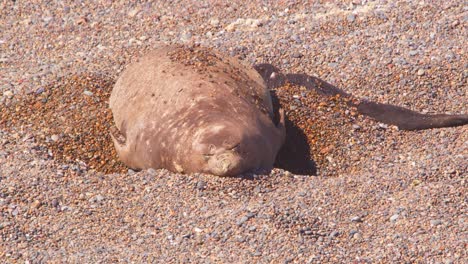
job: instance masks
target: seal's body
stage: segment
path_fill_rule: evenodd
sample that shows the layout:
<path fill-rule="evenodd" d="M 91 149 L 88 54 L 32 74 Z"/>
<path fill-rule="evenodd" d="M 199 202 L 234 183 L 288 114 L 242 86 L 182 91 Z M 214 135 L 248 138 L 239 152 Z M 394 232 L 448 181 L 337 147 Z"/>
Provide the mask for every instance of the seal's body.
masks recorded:
<path fill-rule="evenodd" d="M 167 46 L 153 51 L 128 67 L 121 75 L 115 85 L 110 98 L 110 104 L 116 127 L 111 133 L 119 157 L 128 166 L 135 169 L 162 168 L 181 173 L 200 172 L 223 176 L 229 176 L 257 170 L 270 170 L 273 165 L 276 155 L 284 141 L 285 136 L 284 115 L 282 110 L 277 126 L 273 121 L 274 114 L 269 92 L 261 76 L 254 70 L 233 58 L 224 57 L 208 49 L 199 47 Z"/>

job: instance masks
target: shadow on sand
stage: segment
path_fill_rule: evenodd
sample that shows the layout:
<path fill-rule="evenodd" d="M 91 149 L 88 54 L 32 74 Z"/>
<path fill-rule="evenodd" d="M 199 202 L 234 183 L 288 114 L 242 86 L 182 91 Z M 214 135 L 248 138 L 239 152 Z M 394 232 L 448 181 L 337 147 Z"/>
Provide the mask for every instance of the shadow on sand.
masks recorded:
<path fill-rule="evenodd" d="M 316 77 L 310 76 L 306 74 L 285 74 L 281 73 L 280 69 L 270 64 L 259 64 L 253 66 L 262 77 L 271 91 L 275 115 L 278 115 L 279 103 L 276 93 L 276 89 L 283 86 L 288 83 L 294 85 L 300 86 L 310 90 L 315 90 L 319 95 L 330 96 L 341 95 L 342 97 L 349 98 L 348 105 L 356 108 L 358 113 L 372 118 L 379 122 L 396 126 L 401 130 L 419 130 L 435 128 L 461 126 L 468 124 L 468 114 L 455 115 L 441 114 L 423 114 L 398 106 L 373 102 L 365 100 L 358 99 L 329 83 Z M 296 126 L 286 117 L 286 141 L 282 148 L 279 152 L 275 163 L 275 167 L 287 170 L 295 174 L 310 175 L 317 175 L 317 171 L 316 162 L 309 159 L 310 155 L 310 147 L 307 141 L 307 137 L 301 129 Z"/>

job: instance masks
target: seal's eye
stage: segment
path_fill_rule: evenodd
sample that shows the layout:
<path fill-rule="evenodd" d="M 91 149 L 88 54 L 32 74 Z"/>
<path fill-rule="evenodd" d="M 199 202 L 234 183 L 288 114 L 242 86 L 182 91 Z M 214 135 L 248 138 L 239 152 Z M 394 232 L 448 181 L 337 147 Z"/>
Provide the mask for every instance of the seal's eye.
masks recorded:
<path fill-rule="evenodd" d="M 203 155 L 205 160 L 207 160 L 211 157 L 214 156 L 216 148 L 213 144 L 210 144 L 208 147 L 208 151 L 204 153 L 201 154 Z"/>
<path fill-rule="evenodd" d="M 240 143 L 239 143 L 234 146 L 230 148 L 229 149 L 229 150 L 237 152 L 240 150 Z"/>

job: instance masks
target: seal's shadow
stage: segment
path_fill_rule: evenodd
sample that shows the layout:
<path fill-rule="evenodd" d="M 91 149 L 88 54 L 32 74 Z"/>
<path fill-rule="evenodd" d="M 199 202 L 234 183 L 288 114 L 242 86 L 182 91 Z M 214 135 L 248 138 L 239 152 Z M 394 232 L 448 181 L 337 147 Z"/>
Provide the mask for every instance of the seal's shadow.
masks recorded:
<path fill-rule="evenodd" d="M 275 163 L 275 167 L 290 171 L 295 174 L 308 175 L 317 175 L 317 165 L 315 161 L 310 159 L 311 155 L 310 150 L 311 149 L 303 130 L 298 127 L 286 117 L 286 139 L 284 144 L 277 156 Z M 270 64 L 259 64 L 254 67 L 260 74 L 266 83 L 270 91 L 272 98 L 275 115 L 275 118 L 278 119 L 278 111 L 280 107 L 280 103 L 275 90 L 287 83 L 302 86 L 308 89 L 313 89 L 319 94 L 326 96 L 332 96 L 338 94 L 348 96 L 346 92 L 318 78 L 304 74 L 282 74 L 278 68 Z"/>
<path fill-rule="evenodd" d="M 285 142 L 277 155 L 274 166 L 291 172 L 295 174 L 306 175 L 317 175 L 317 166 L 314 160 L 308 159 L 311 157 L 310 148 L 307 138 L 303 131 L 292 122 L 291 122 L 286 115 L 285 119 L 286 129 L 286 137 Z M 275 112 L 278 112 L 279 106 L 279 102 L 273 90 L 272 96 Z"/>

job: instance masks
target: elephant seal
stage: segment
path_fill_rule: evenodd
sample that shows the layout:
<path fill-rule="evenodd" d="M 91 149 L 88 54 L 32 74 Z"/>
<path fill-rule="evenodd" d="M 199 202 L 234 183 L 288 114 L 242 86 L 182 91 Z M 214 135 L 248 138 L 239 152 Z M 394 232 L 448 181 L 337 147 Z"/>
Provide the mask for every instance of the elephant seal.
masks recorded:
<path fill-rule="evenodd" d="M 277 154 L 285 139 L 284 111 L 280 109 L 279 114 L 275 115 L 267 86 L 261 76 L 253 69 L 234 58 L 226 57 L 209 49 L 197 46 L 189 47 L 178 45 L 159 47 L 127 67 L 119 77 L 112 91 L 109 104 L 116 124 L 111 133 L 118 156 L 126 165 L 133 169 L 162 168 L 181 173 L 207 173 L 222 176 L 232 176 L 256 170 L 271 170 Z"/>

